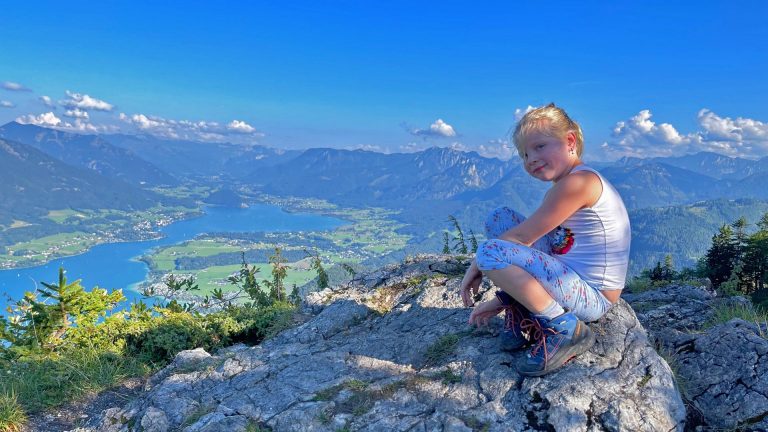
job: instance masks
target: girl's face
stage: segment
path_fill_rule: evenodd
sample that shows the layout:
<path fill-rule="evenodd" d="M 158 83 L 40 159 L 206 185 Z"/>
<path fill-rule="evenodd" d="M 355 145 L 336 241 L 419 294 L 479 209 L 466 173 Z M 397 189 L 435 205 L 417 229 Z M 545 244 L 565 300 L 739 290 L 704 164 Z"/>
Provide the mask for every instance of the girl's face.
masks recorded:
<path fill-rule="evenodd" d="M 551 136 L 535 131 L 525 136 L 523 143 L 524 153 L 523 157 L 525 170 L 532 176 L 543 181 L 557 182 L 570 172 L 578 159 L 575 150 L 576 138 L 574 132 L 568 132 L 564 137 Z"/>

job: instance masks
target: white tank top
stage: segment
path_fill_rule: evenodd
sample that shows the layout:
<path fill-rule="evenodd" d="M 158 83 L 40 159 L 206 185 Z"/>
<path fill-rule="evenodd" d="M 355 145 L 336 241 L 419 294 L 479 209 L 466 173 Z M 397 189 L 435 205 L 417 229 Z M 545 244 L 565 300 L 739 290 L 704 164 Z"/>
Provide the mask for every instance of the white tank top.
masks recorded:
<path fill-rule="evenodd" d="M 575 271 L 586 282 L 594 288 L 601 290 L 610 290 L 623 289 L 628 267 L 631 236 L 629 218 L 622 199 L 614 187 L 594 169 L 580 164 L 570 172 L 587 171 L 595 173 L 602 183 L 602 193 L 593 207 L 580 209 L 568 218 L 558 229 L 561 241 L 566 240 L 570 247 L 564 244 L 555 244 L 552 249 L 559 259 Z"/>

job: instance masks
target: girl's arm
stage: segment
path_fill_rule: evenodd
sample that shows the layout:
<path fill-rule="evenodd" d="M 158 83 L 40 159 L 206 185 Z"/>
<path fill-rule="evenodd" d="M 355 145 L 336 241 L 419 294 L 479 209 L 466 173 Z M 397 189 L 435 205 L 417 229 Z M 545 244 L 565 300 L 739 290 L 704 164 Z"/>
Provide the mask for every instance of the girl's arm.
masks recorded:
<path fill-rule="evenodd" d="M 561 224 L 579 209 L 594 205 L 602 193 L 602 183 L 597 175 L 588 171 L 580 171 L 568 175 L 553 186 L 547 193 L 542 204 L 529 218 L 502 234 L 499 239 L 510 241 L 528 246 Z"/>

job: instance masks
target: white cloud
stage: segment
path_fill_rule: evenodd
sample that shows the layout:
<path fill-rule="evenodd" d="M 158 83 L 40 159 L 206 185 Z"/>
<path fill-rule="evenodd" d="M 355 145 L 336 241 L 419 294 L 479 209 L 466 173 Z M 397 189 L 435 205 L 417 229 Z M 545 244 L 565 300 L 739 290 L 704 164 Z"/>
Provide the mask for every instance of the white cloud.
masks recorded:
<path fill-rule="evenodd" d="M 671 124 L 663 123 L 658 125 L 651 120 L 652 113 L 648 110 L 643 110 L 629 120 L 618 122 L 613 131 L 612 139 L 601 146 L 607 155 L 615 157 L 626 156 L 647 157 L 679 155 L 704 151 L 711 151 L 731 156 L 747 158 L 758 158 L 768 155 L 768 124 L 757 120 L 739 117 L 735 119 L 719 116 L 710 110 L 702 108 L 697 115 L 699 130 L 684 135 L 679 133 Z"/>
<path fill-rule="evenodd" d="M 19 117 L 15 120 L 22 124 L 29 124 L 48 128 L 52 128 L 72 132 L 101 133 L 116 132 L 120 130 L 112 125 L 94 125 L 82 118 L 76 118 L 74 123 L 65 122 L 59 118 L 52 112 L 48 112 L 36 116 L 31 114 Z"/>
<path fill-rule="evenodd" d="M 60 101 L 61 105 L 71 109 L 77 108 L 82 109 L 112 112 L 115 106 L 111 104 L 99 99 L 94 98 L 86 94 L 82 94 L 71 92 L 66 90 L 67 99 Z"/>
<path fill-rule="evenodd" d="M 527 108 L 523 109 L 519 108 L 515 109 L 514 116 L 516 121 L 520 121 L 525 114 L 535 109 L 536 108 L 528 104 Z"/>
<path fill-rule="evenodd" d="M 602 148 L 608 154 L 615 157 L 625 156 L 646 157 L 669 156 L 685 153 L 692 140 L 691 136 L 682 136 L 671 124 L 663 123 L 658 125 L 651 120 L 652 115 L 650 110 L 642 110 L 636 115 L 625 121 L 618 121 L 614 128 L 611 141 L 603 144 Z"/>
<path fill-rule="evenodd" d="M 513 146 L 511 146 L 508 140 L 500 139 L 489 140 L 488 144 L 478 146 L 478 153 L 484 157 L 497 158 L 503 160 L 508 160 L 516 156 L 517 156 L 517 149 Z"/>
<path fill-rule="evenodd" d="M 422 129 L 416 128 L 409 131 L 412 135 L 426 137 L 437 137 L 441 138 L 450 137 L 455 137 L 456 133 L 453 127 L 445 122 L 441 119 L 437 119 L 434 123 L 430 125 L 429 129 Z"/>
<path fill-rule="evenodd" d="M 77 118 L 73 124 L 65 123 L 63 127 L 60 126 L 59 128 L 69 131 L 81 132 L 96 133 L 114 133 L 119 132 L 119 128 L 113 125 L 95 125 L 81 118 Z"/>
<path fill-rule="evenodd" d="M 2 88 L 6 90 L 13 91 L 31 91 L 31 89 L 27 88 L 21 84 L 15 82 L 5 81 L 3 82 L 2 83 Z"/>
<path fill-rule="evenodd" d="M 71 110 L 67 110 L 64 114 L 64 116 L 73 118 L 89 120 L 89 114 L 85 111 L 81 110 L 77 108 L 75 108 Z"/>
<path fill-rule="evenodd" d="M 244 133 L 252 133 L 257 130 L 245 122 L 237 120 L 234 120 L 227 125 L 227 129 L 235 132 Z"/>
<path fill-rule="evenodd" d="M 55 105 L 50 97 L 43 95 L 45 96 L 41 96 L 39 99 L 44 105 L 50 108 L 55 108 Z"/>
<path fill-rule="evenodd" d="M 46 112 L 48 113 L 41 114 L 37 116 L 32 115 L 32 114 L 24 116 L 19 117 L 15 120 L 19 123 L 24 124 L 30 124 L 40 126 L 54 127 L 62 124 L 62 120 L 57 117 L 53 112 Z"/>
<path fill-rule="evenodd" d="M 361 150 L 373 152 L 389 154 L 389 150 L 378 145 L 368 144 L 357 144 L 359 145 L 349 146 L 345 147 L 346 150 Z"/>
<path fill-rule="evenodd" d="M 3 100 L 0 100 L 0 108 L 13 108 L 16 106 L 12 102 Z"/>
<path fill-rule="evenodd" d="M 234 120 L 226 125 L 211 121 L 194 121 L 167 119 L 162 117 L 142 114 L 128 115 L 120 112 L 118 118 L 125 123 L 135 128 L 140 132 L 163 138 L 213 142 L 222 142 L 253 143 L 265 135 L 243 121 Z"/>

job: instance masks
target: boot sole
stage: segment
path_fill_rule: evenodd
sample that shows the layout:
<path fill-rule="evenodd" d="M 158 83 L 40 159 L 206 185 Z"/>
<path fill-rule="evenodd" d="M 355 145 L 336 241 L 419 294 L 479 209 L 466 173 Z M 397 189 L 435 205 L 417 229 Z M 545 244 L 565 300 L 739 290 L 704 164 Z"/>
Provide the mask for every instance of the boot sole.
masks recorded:
<path fill-rule="evenodd" d="M 585 330 L 584 335 L 581 342 L 566 348 L 565 351 L 560 351 L 556 354 L 555 358 L 551 360 L 543 370 L 535 371 L 522 371 L 518 369 L 518 373 L 525 376 L 538 377 L 548 374 L 558 369 L 575 357 L 582 354 L 592 348 L 596 341 L 596 336 L 587 325 L 582 323 Z M 566 359 L 562 361 L 556 360 L 562 358 Z"/>
<path fill-rule="evenodd" d="M 516 346 L 512 345 L 513 346 L 507 346 L 502 343 L 500 347 L 500 350 L 507 352 L 512 352 L 517 351 L 521 349 L 529 347 L 532 345 L 530 342 L 525 342 L 527 343 L 520 344 Z"/>

